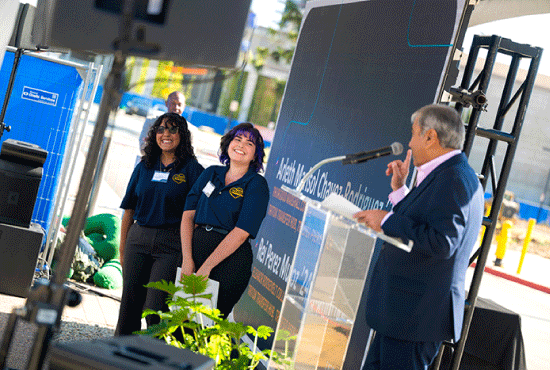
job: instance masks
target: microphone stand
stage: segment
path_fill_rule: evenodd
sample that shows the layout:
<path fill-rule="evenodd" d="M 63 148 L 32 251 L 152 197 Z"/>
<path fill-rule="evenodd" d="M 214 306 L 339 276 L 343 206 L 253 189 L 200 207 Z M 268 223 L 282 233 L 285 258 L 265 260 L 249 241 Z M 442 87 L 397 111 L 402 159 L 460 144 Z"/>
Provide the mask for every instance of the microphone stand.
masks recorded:
<path fill-rule="evenodd" d="M 347 157 L 345 156 L 335 156 L 337 157 L 333 157 L 325 159 L 319 162 L 312 167 L 304 176 L 300 182 L 295 190 L 297 193 L 301 193 L 307 179 L 319 168 L 325 164 L 335 162 L 342 161 Z"/>

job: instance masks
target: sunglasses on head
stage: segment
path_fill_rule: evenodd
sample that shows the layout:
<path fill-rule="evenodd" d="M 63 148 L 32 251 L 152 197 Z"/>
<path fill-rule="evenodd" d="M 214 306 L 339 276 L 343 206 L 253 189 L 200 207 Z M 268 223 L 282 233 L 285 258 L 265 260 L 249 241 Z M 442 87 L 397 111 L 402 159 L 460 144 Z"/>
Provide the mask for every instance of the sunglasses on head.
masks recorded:
<path fill-rule="evenodd" d="M 156 133 L 159 134 L 163 134 L 167 129 L 170 134 L 174 134 L 178 133 L 179 129 L 179 127 L 175 126 L 167 127 L 163 126 L 160 126 L 156 127 Z"/>

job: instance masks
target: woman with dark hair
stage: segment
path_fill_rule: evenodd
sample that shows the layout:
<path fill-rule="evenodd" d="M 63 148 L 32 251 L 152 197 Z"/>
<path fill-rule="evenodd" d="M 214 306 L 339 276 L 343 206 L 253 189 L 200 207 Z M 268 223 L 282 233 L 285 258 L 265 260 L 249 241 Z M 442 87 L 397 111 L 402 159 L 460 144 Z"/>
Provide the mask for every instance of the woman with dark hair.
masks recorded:
<path fill-rule="evenodd" d="M 219 152 L 220 161 L 225 166 L 211 166 L 204 171 L 191 190 L 188 195 L 181 223 L 181 236 L 183 260 L 182 274 L 187 275 L 194 273 L 208 277 L 220 283 L 219 287 L 217 307 L 226 318 L 245 290 L 250 279 L 253 256 L 249 239 L 254 239 L 266 214 L 269 197 L 269 190 L 266 179 L 257 173 L 263 169 L 264 149 L 263 139 L 258 130 L 250 123 L 243 123 L 238 125 L 222 137 Z"/>
<path fill-rule="evenodd" d="M 191 136 L 185 118 L 175 113 L 166 113 L 158 118 L 150 129 L 144 155 L 134 170 L 121 205 L 124 210 L 121 225 L 120 248 L 120 259 L 123 269 L 123 289 L 117 327 L 115 335 L 129 335 L 141 329 L 141 316 L 144 308 L 167 311 L 166 299 L 167 294 L 158 290 L 143 288 L 148 283 L 162 280 L 174 281 L 176 277 L 176 270 L 182 263 L 181 245 L 179 228 L 187 194 L 204 169 L 196 160 L 191 142 Z M 159 318 L 151 314 L 147 319 L 148 326 L 158 322 Z"/>

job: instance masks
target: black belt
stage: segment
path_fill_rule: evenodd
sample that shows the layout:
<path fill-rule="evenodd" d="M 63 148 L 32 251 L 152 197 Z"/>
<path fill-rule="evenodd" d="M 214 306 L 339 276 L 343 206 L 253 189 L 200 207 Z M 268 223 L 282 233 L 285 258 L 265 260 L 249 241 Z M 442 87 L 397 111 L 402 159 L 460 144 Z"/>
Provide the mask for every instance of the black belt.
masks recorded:
<path fill-rule="evenodd" d="M 180 230 L 180 226 L 178 225 L 172 225 L 168 224 L 157 226 L 138 225 L 137 222 L 135 224 L 142 228 L 155 229 L 160 230 L 158 229 L 167 230 L 173 230 L 178 231 Z"/>
<path fill-rule="evenodd" d="M 218 233 L 226 235 L 230 232 L 224 229 L 219 228 L 208 225 L 199 225 L 200 227 L 205 229 L 207 231 L 214 231 Z"/>

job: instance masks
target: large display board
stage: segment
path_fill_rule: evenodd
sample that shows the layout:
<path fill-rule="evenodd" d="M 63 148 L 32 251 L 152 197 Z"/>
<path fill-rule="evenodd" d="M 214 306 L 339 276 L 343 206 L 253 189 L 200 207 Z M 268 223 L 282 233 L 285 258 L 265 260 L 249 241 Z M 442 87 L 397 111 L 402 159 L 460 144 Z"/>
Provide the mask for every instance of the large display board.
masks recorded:
<path fill-rule="evenodd" d="M 306 172 L 319 161 L 326 158 L 384 147 L 397 140 L 407 146 L 411 130 L 410 116 L 417 109 L 438 100 L 443 86 L 454 83 L 447 78 L 455 49 L 463 34 L 465 11 L 472 11 L 463 0 L 402 0 L 328 1 L 308 2 L 280 112 L 266 172 L 271 194 L 267 216 L 255 241 L 253 274 L 248 290 L 235 308 L 234 318 L 255 325 L 265 324 L 276 327 L 286 285 L 293 273 L 290 269 L 304 208 L 303 202 L 280 189 L 284 185 L 295 188 Z M 391 209 L 387 197 L 390 187 L 390 179 L 384 176 L 387 163 L 396 157 L 385 157 L 362 164 L 345 166 L 339 163 L 328 164 L 318 169 L 305 184 L 303 195 L 320 201 L 333 192 L 339 193 L 362 209 Z M 363 337 L 366 329 L 356 323 L 354 331 L 362 329 Z M 359 312 L 358 321 L 365 316 Z"/>

